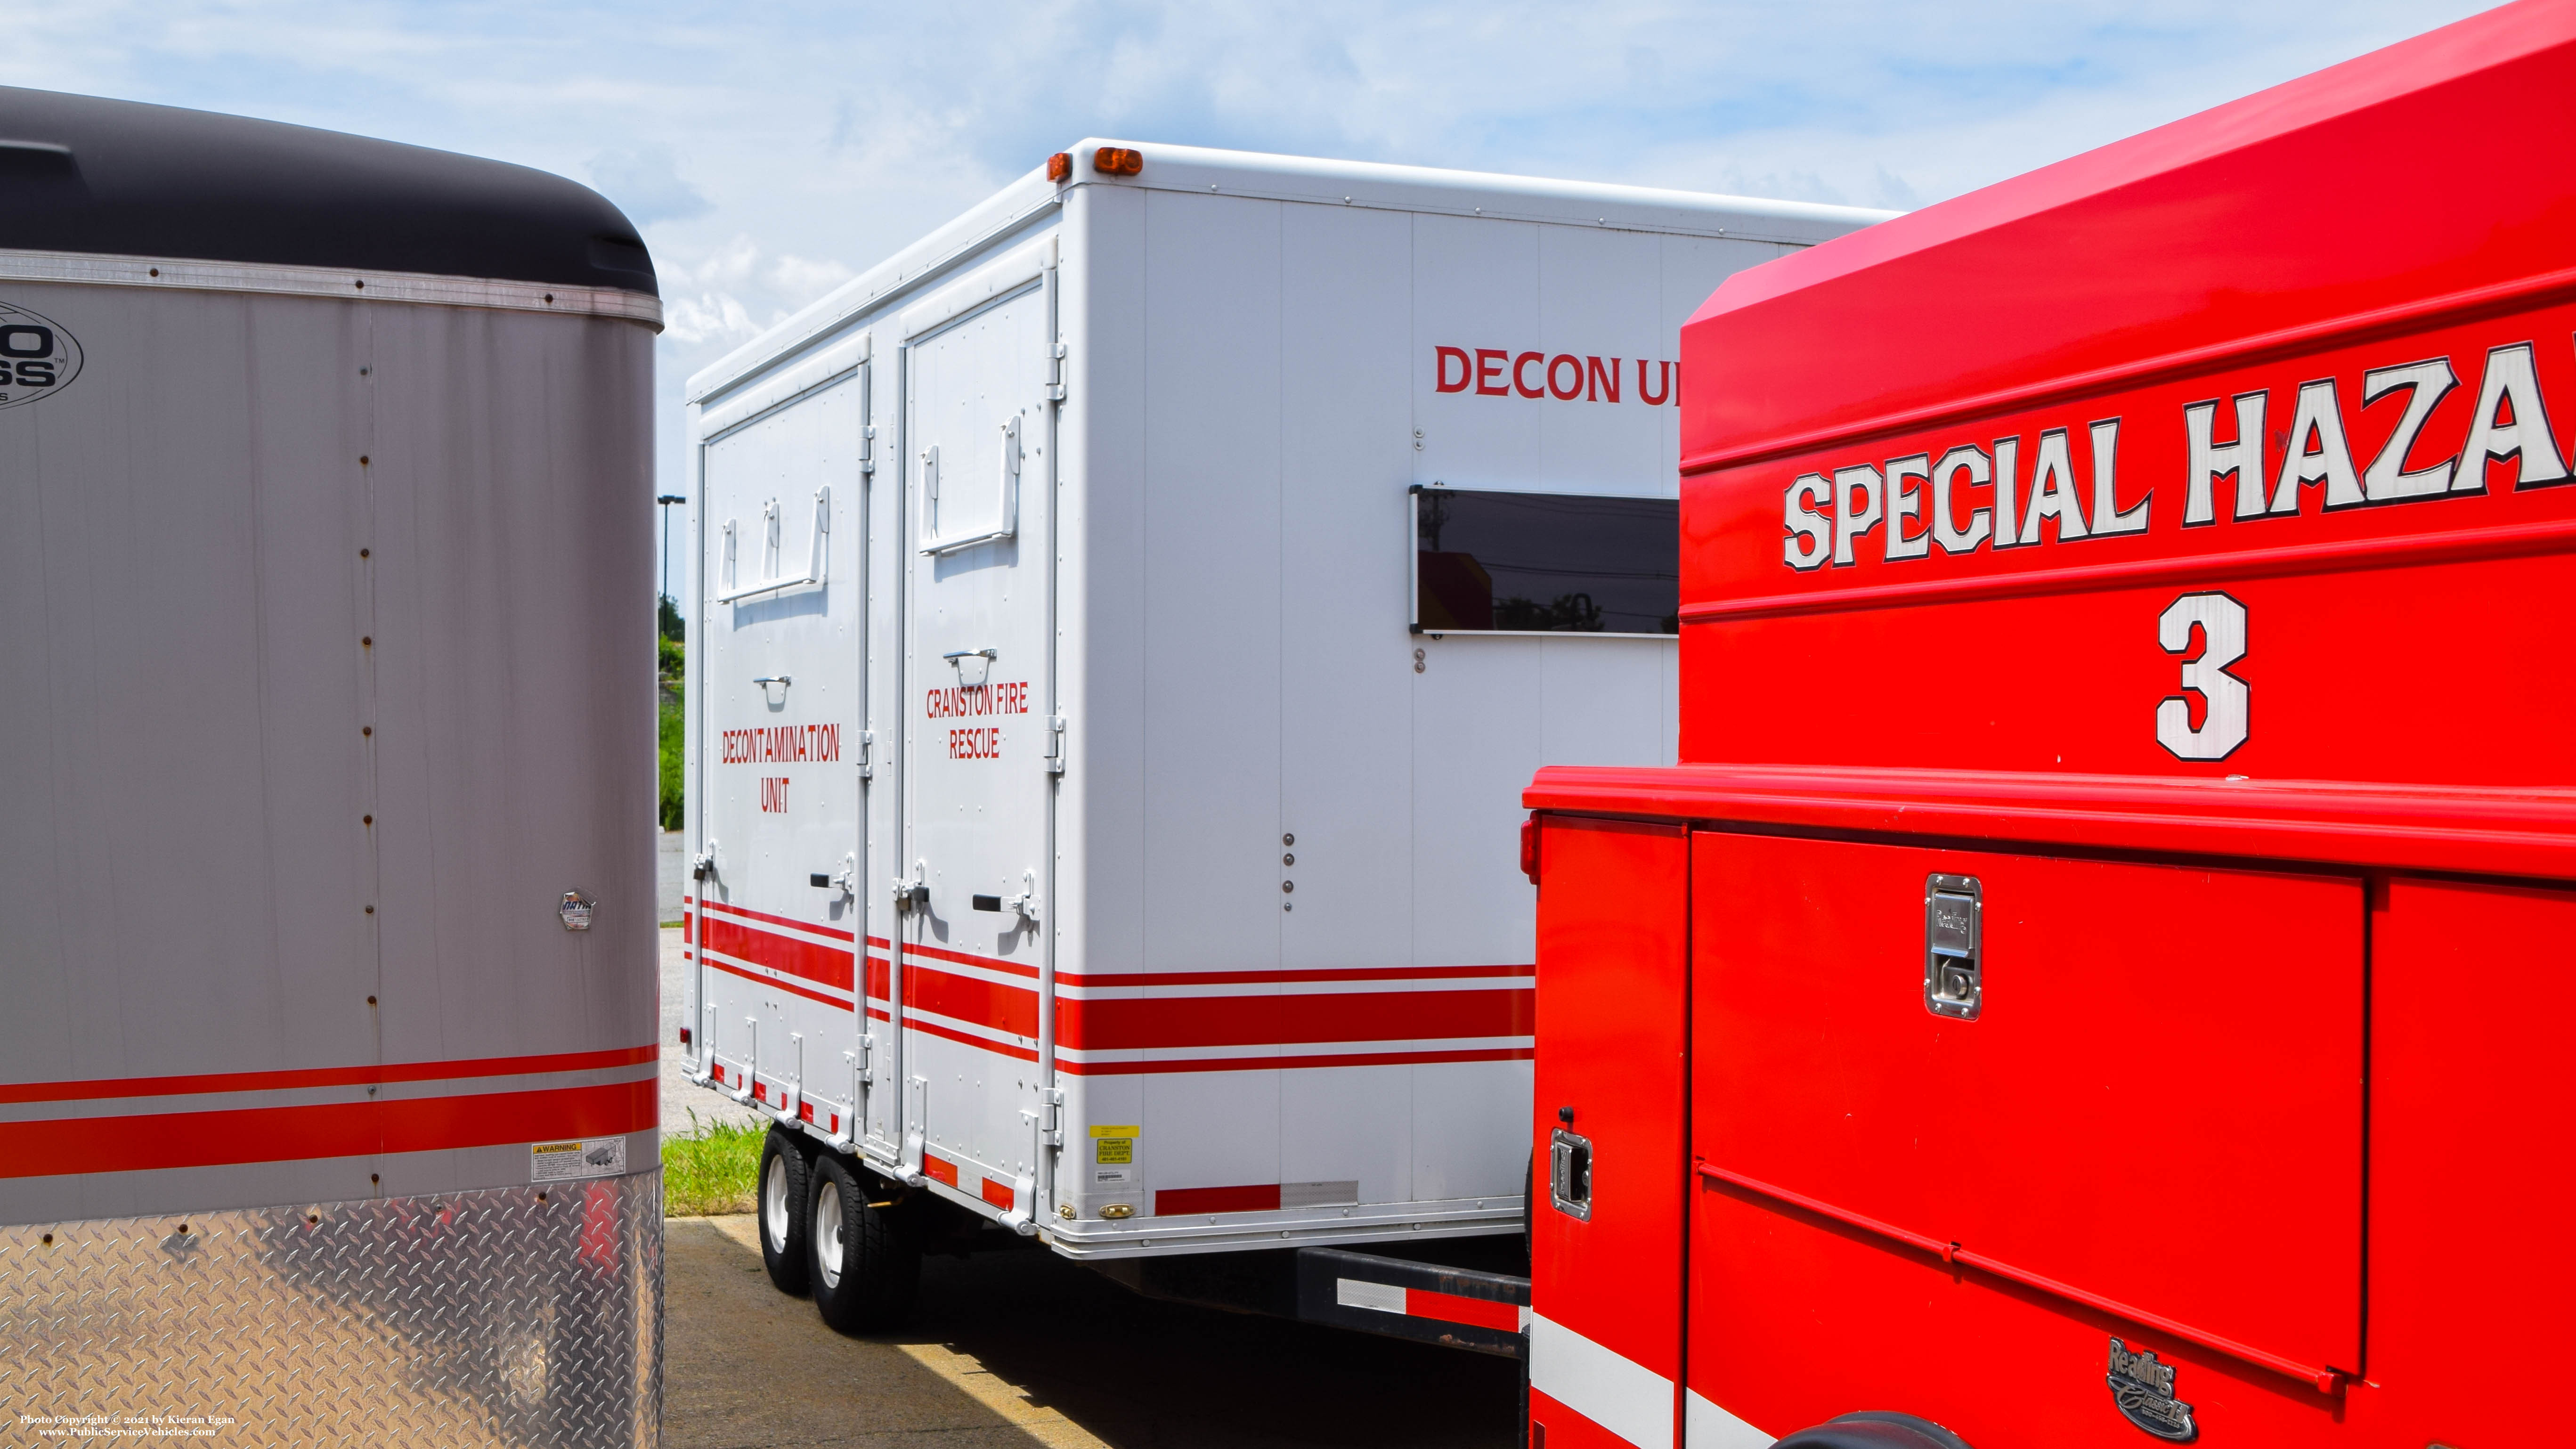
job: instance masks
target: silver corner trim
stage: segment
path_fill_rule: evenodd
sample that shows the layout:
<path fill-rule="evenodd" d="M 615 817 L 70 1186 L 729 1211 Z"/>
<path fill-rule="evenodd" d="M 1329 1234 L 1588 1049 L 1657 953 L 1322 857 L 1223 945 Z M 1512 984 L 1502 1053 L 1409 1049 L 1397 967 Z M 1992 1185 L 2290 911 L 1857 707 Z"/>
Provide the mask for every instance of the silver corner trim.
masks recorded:
<path fill-rule="evenodd" d="M 0 280 L 270 294 L 540 312 L 639 322 L 661 332 L 664 312 L 659 298 L 625 289 L 558 285 L 498 279 L 120 255 L 0 250 Z"/>

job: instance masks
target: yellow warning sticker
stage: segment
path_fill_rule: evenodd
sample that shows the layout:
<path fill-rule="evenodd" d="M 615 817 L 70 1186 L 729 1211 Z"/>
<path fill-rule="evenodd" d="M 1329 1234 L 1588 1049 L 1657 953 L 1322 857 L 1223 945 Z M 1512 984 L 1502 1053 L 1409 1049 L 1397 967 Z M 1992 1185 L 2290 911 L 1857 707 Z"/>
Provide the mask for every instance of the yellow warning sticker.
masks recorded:
<path fill-rule="evenodd" d="M 1138 1125 L 1098 1124 L 1090 1127 L 1089 1131 L 1094 1143 L 1094 1161 L 1096 1165 L 1132 1165 L 1135 1160 L 1135 1141 L 1141 1130 Z M 1116 1180 L 1125 1180 L 1126 1173 L 1110 1175 Z"/>

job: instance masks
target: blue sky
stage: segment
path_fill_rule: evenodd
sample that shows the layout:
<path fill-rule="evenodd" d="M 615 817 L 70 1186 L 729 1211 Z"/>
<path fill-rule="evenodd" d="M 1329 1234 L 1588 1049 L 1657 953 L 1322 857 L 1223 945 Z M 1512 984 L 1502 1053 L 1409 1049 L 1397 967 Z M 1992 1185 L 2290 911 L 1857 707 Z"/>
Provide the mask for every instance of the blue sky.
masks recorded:
<path fill-rule="evenodd" d="M 94 0 L 14 12 L 0 82 L 235 112 L 489 155 L 558 172 L 597 186 L 639 223 L 662 271 L 669 325 L 660 345 L 662 487 L 679 492 L 679 388 L 687 375 L 1085 134 L 1899 207 L 1925 205 L 2399 40 L 2486 7 L 2457 0 L 2162 0 L 2010 0 L 1950 8 L 1888 3 L 1535 5 L 1499 0 L 1281 6 L 1093 0 L 946 7 L 874 3 L 705 6 L 283 0 L 255 5 Z"/>

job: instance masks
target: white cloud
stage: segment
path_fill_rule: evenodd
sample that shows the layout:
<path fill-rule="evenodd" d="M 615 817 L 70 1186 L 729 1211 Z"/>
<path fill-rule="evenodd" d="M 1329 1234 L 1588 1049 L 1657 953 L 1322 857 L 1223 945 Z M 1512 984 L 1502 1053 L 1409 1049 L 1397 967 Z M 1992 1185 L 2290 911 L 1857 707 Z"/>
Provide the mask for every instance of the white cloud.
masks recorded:
<path fill-rule="evenodd" d="M 660 346 L 662 491 L 684 491 L 680 390 L 688 375 L 1075 139 L 1091 134 L 1891 206 L 1925 205 L 2426 30 L 2479 7 L 2475 0 L 2287 0 L 2267 7 L 2208 0 L 1997 0 L 1974 8 L 1873 0 L 1772 4 L 1615 0 L 1581 6 L 1508 0 L 1320 1 L 1292 8 L 1241 0 L 1001 0 L 985 6 L 921 6 L 898 0 L 727 7 L 401 0 L 94 0 L 15 13 L 0 81 L 240 112 L 500 157 L 591 180 L 641 224 L 663 280 L 668 325 Z"/>
<path fill-rule="evenodd" d="M 680 176 L 673 147 L 660 143 L 637 143 L 604 153 L 592 159 L 589 168 L 591 184 L 641 226 L 663 221 L 687 220 L 708 213 L 713 207 L 704 195 Z"/>

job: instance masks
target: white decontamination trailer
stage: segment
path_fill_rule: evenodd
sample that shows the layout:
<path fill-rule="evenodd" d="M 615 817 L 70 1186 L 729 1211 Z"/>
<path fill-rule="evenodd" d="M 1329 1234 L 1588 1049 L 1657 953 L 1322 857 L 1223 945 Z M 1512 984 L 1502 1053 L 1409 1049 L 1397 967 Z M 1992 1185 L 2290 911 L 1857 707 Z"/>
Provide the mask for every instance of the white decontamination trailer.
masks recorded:
<path fill-rule="evenodd" d="M 650 386 L 659 308 L 650 260 L 624 216 L 586 188 L 521 167 L 266 122 L 19 89 L 0 95 L 0 614 L 0 1143 L 0 1441 L 191 1438 L 229 1445 L 636 1446 L 658 1443 L 661 1196 L 657 1163 Z"/>
<path fill-rule="evenodd" d="M 696 1076 L 773 1116 L 762 1199 L 771 1271 L 843 1327 L 891 1321 L 911 1302 L 919 1255 L 998 1224 L 1145 1287 L 1510 1350 L 1520 1321 L 1511 1302 L 1355 1264 L 1410 1255 L 1468 1261 L 1454 1240 L 1520 1233 L 1527 1162 L 1534 903 L 1514 856 L 1520 787 L 1541 762 L 1668 763 L 1676 750 L 1678 326 L 1725 275 L 1879 218 L 1827 206 L 1095 140 L 1066 151 L 690 381 L 698 530 L 689 655 L 692 994 L 683 1049 Z"/>

